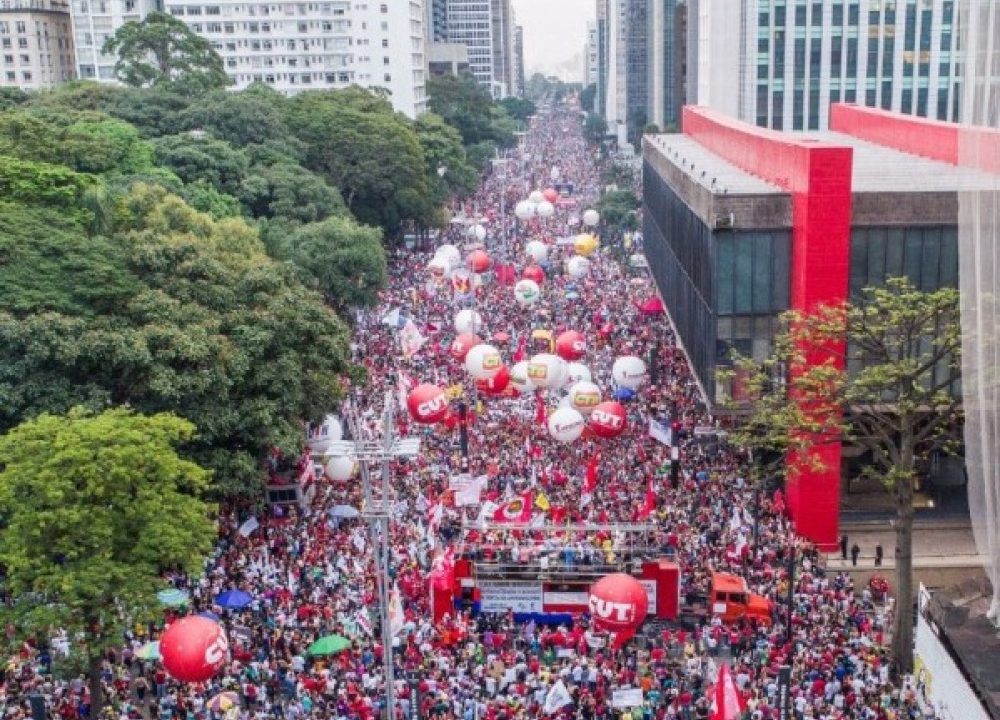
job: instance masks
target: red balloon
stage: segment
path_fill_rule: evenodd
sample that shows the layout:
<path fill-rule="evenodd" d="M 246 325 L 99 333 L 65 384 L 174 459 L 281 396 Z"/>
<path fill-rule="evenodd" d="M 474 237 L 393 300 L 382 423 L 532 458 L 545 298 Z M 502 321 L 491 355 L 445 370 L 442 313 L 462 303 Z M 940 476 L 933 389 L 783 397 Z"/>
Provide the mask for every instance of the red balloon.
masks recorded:
<path fill-rule="evenodd" d="M 467 265 L 473 272 L 480 273 L 485 272 L 491 265 L 491 259 L 487 253 L 481 250 L 476 250 L 467 255 Z"/>
<path fill-rule="evenodd" d="M 160 652 L 165 669 L 175 679 L 184 682 L 201 682 L 211 679 L 226 661 L 229 647 L 225 633 L 219 624 L 201 616 L 187 616 L 172 623 L 160 639 Z"/>
<path fill-rule="evenodd" d="M 464 362 L 466 356 L 471 348 L 483 342 L 474 334 L 468 333 L 458 334 L 453 341 L 450 348 L 450 355 L 456 360 L 460 362 Z"/>
<path fill-rule="evenodd" d="M 498 395 L 504 392 L 510 383 L 510 376 L 509 371 L 506 366 L 502 366 L 498 372 L 493 377 L 487 378 L 477 379 L 475 383 L 477 390 L 482 393 L 489 395 Z"/>
<path fill-rule="evenodd" d="M 575 361 L 583 357 L 586 353 L 586 339 L 582 334 L 576 331 L 570 330 L 562 333 L 556 338 L 556 353 L 565 360 L 569 362 Z"/>
<path fill-rule="evenodd" d="M 411 416 L 415 422 L 423 424 L 435 424 L 444 418 L 448 411 L 448 400 L 443 390 L 434 384 L 420 384 L 409 393 L 407 400 L 407 405 Z"/>
<path fill-rule="evenodd" d="M 545 279 L 545 275 L 544 270 L 539 266 L 533 264 L 526 267 L 525 268 L 522 274 L 523 278 L 532 280 L 539 284 L 539 285 L 543 283 Z"/>
<path fill-rule="evenodd" d="M 589 609 L 597 627 L 607 631 L 632 633 L 644 622 L 648 609 L 648 599 L 643 586 L 634 578 L 622 572 L 603 577 L 590 588 L 588 603 Z"/>
<path fill-rule="evenodd" d="M 605 401 L 596 406 L 588 419 L 589 428 L 599 437 L 608 439 L 617 437 L 623 433 L 627 425 L 627 412 L 623 405 L 615 401 Z"/>
<path fill-rule="evenodd" d="M 553 188 L 548 188 L 543 191 L 543 196 L 547 201 L 551 203 L 555 203 L 559 198 L 559 192 Z"/>

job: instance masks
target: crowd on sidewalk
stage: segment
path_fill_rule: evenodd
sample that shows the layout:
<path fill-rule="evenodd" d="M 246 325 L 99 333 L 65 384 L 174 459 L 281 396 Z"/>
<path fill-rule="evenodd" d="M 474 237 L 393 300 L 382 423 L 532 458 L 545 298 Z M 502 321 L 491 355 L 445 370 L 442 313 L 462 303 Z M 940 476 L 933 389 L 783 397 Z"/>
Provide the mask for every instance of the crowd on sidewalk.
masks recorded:
<path fill-rule="evenodd" d="M 542 301 L 532 309 L 515 304 L 511 285 L 486 272 L 474 302 L 486 325 L 479 335 L 497 345 L 510 365 L 518 352 L 530 354 L 532 330 L 579 330 L 588 340 L 586 363 L 606 397 L 612 391 L 611 364 L 622 354 L 647 359 L 651 380 L 628 403 L 628 431 L 614 440 L 585 437 L 565 446 L 552 440 L 538 422 L 535 397 L 491 398 L 475 395 L 463 365 L 449 354 L 456 303 L 451 284 L 433 281 L 426 269 L 432 254 L 401 248 L 390 256 L 390 279 L 378 308 L 359 314 L 353 347 L 355 361 L 368 369 L 369 384 L 351 389 L 349 402 L 367 432 L 379 433 L 383 398 L 404 380 L 462 387 L 472 413 L 467 461 L 460 455 L 457 428 L 416 426 L 400 415 L 400 431 L 422 438 L 421 455 L 393 465 L 396 516 L 391 531 L 391 571 L 404 608 L 404 627 L 395 639 L 397 719 L 506 720 L 538 718 L 553 685 L 562 680 L 572 699 L 549 717 L 628 720 L 709 718 L 712 686 L 722 663 L 727 663 L 746 700 L 746 719 L 778 719 L 779 668 L 792 666 L 791 702 L 796 720 L 895 720 L 923 717 L 912 684 L 893 685 L 886 645 L 891 612 L 843 574 L 826 573 L 817 549 L 794 535 L 778 492 L 756 504 L 743 471 L 745 456 L 736 448 L 695 443 L 693 428 L 713 424 L 664 314 L 646 315 L 639 306 L 657 291 L 650 278 L 635 274 L 608 247 L 622 239 L 605 236 L 587 278 L 573 280 L 562 269 L 573 247 L 556 241 L 581 229 L 569 221 L 598 199 L 601 159 L 584 141 L 576 113 L 558 108 L 535 119 L 511 161 L 488 177 L 461 209 L 487 229 L 485 248 L 496 265 L 525 266 L 524 243 L 531 238 L 549 242 Z M 172 577 L 175 586 L 190 592 L 190 607 L 177 612 L 215 611 L 228 634 L 233 657 L 211 682 L 181 685 L 167 676 L 159 662 L 136 659 L 137 649 L 157 635 L 158 627 L 137 627 L 102 667 L 111 717 L 189 720 L 261 718 L 367 720 L 379 717 L 385 686 L 371 540 L 361 520 L 332 517 L 333 505 L 362 506 L 360 483 L 319 478 L 311 505 L 264 516 L 249 534 L 238 531 L 252 511 L 233 507 L 221 517 L 219 543 L 201 578 Z M 545 497 L 545 522 L 605 523 L 643 519 L 656 525 L 652 544 L 681 563 L 684 596 L 705 593 L 711 571 L 732 571 L 774 604 L 774 623 L 726 625 L 710 619 L 696 629 L 669 628 L 637 638 L 620 650 L 610 650 L 583 618 L 556 628 L 516 622 L 512 614 L 475 616 L 457 611 L 435 624 L 427 595 L 428 572 L 443 551 L 504 553 L 513 562 L 530 562 L 545 554 L 612 561 L 621 550 L 614 537 L 586 531 L 559 535 L 500 531 L 470 535 L 461 525 L 476 518 L 479 507 L 444 507 L 439 522 L 429 522 L 427 509 L 445 500 L 449 478 L 460 472 L 489 478 L 482 499 L 498 503 L 528 490 Z M 90 716 L 87 684 L 66 669 L 58 642 L 42 647 L 27 645 L 0 670 L 0 719 L 31 718 L 30 696 L 40 695 L 50 716 L 71 720 Z M 515 223 L 510 210 L 529 192 L 549 183 L 553 167 L 572 188 L 576 207 L 560 207 L 551 219 Z M 677 424 L 683 447 L 677 487 L 670 480 L 669 449 L 646 432 L 650 417 Z M 400 353 L 399 329 L 382 318 L 399 307 L 427 340 L 409 360 Z M 335 655 L 311 658 L 306 648 L 328 633 L 349 637 L 352 647 Z M 250 592 L 253 604 L 237 612 L 213 608 L 213 597 L 225 587 Z M 613 691 L 629 687 L 643 690 L 642 707 L 613 708 Z M 240 707 L 213 711 L 207 701 L 225 689 L 239 693 Z M 796 564 L 791 632 L 786 631 L 789 553 Z M 582 502 L 584 476 L 593 461 L 598 482 L 587 502 Z M 458 223 L 439 239 L 462 247 L 470 241 Z M 551 391 L 545 402 L 554 409 L 560 397 Z"/>

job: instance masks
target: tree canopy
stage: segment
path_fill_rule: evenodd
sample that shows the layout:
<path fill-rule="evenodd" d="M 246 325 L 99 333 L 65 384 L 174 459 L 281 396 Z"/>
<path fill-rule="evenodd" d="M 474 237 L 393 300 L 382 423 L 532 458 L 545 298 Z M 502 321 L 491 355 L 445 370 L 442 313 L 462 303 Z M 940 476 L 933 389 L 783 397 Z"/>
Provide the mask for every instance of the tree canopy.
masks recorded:
<path fill-rule="evenodd" d="M 161 575 L 168 569 L 200 570 L 215 537 L 212 506 L 203 500 L 210 474 L 194 463 L 179 456 L 178 448 L 194 438 L 195 425 L 168 413 L 147 417 L 122 409 L 112 409 L 95 416 L 77 408 L 62 416 L 44 414 L 15 427 L 0 439 L 0 564 L 5 569 L 4 588 L 18 601 L 0 607 L 0 619 L 21 639 L 53 636 L 57 630 L 65 631 L 71 653 L 86 663 L 89 673 L 92 712 L 99 717 L 102 704 L 100 662 L 103 652 L 120 646 L 124 630 L 154 617 L 155 593 L 165 585 Z"/>
<path fill-rule="evenodd" d="M 496 147 L 512 147 L 515 142 L 515 125 L 502 106 L 494 102 L 489 93 L 471 74 L 463 74 L 457 77 L 452 75 L 428 79 L 427 88 L 430 110 L 441 117 L 461 134 L 463 142 L 467 147 L 487 142 Z"/>

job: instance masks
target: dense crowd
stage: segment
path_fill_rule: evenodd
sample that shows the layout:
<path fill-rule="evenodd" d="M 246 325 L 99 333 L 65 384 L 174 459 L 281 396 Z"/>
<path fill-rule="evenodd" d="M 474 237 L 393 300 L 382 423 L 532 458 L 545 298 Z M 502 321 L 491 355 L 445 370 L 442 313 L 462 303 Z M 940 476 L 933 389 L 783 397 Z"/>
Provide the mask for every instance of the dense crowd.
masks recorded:
<path fill-rule="evenodd" d="M 487 229 L 485 247 L 496 263 L 525 267 L 524 242 L 535 237 L 551 243 L 541 304 L 526 310 L 513 301 L 512 287 L 489 272 L 473 302 L 485 319 L 484 339 L 494 338 L 509 363 L 517 352 L 532 353 L 531 331 L 577 329 L 589 339 L 586 363 L 606 395 L 611 392 L 610 367 L 616 357 L 630 353 L 648 360 L 651 380 L 628 405 L 629 430 L 614 441 L 586 437 L 564 446 L 547 437 L 533 397 L 495 399 L 476 396 L 461 364 L 448 354 L 455 304 L 450 283 L 433 282 L 425 270 L 431 253 L 403 248 L 391 256 L 391 278 L 379 308 L 359 314 L 353 348 L 356 361 L 368 369 L 371 383 L 349 394 L 365 432 L 380 432 L 383 397 L 404 378 L 456 387 L 471 408 L 468 461 L 462 461 L 456 429 L 415 426 L 399 413 L 399 430 L 422 438 L 421 456 L 393 464 L 396 516 L 391 535 L 391 571 L 402 598 L 406 624 L 395 640 L 396 717 L 508 720 L 539 717 L 551 686 L 562 679 L 573 700 L 551 717 L 585 719 L 708 718 L 718 668 L 726 662 L 746 698 L 748 719 L 778 718 L 778 675 L 781 665 L 791 665 L 794 718 L 886 720 L 922 717 L 912 687 L 892 685 L 885 644 L 890 612 L 842 574 L 827 573 L 817 549 L 794 536 L 777 493 L 754 503 L 738 448 L 695 442 L 693 428 L 713 424 L 665 315 L 646 315 L 639 306 L 656 292 L 651 281 L 624 261 L 642 240 L 605 234 L 588 278 L 574 281 L 561 268 L 572 248 L 556 241 L 580 230 L 571 222 L 599 196 L 601 159 L 584 141 L 575 114 L 559 109 L 536 118 L 521 145 L 485 179 L 478 193 L 453 209 Z M 201 578 L 173 577 L 173 584 L 192 593 L 189 611 L 215 611 L 229 634 L 232 659 L 210 683 L 182 685 L 171 680 L 158 662 L 137 659 L 138 648 L 156 636 L 157 627 L 136 627 L 119 652 L 109 653 L 102 669 L 112 717 L 177 719 L 258 718 L 365 720 L 379 716 L 385 688 L 371 541 L 361 520 L 332 517 L 333 505 L 362 505 L 359 483 L 318 479 L 312 504 L 257 518 L 260 526 L 246 534 L 238 530 L 251 514 L 248 508 L 233 508 L 222 517 L 219 543 Z M 516 622 L 512 614 L 474 616 L 457 611 L 435 625 L 427 598 L 427 577 L 436 556 L 449 546 L 460 554 L 497 553 L 523 564 L 545 556 L 615 563 L 621 540 L 603 533 L 470 532 L 462 522 L 474 520 L 480 508 L 445 508 L 439 525 L 429 526 L 426 509 L 444 498 L 450 477 L 462 471 L 489 478 L 482 499 L 500 502 L 530 488 L 547 498 L 547 520 L 605 523 L 643 518 L 656 525 L 649 545 L 680 561 L 685 598 L 705 594 L 712 570 L 734 571 L 774 603 L 774 623 L 726 625 L 709 617 L 695 627 L 656 627 L 619 650 L 608 650 L 582 618 L 558 627 Z M 1 669 L 0 718 L 30 718 L 30 695 L 40 695 L 50 716 L 71 719 L 90 715 L 86 683 L 66 669 L 58 643 L 40 648 L 27 645 Z M 546 185 L 554 166 L 574 189 L 575 207 L 560 208 L 551 220 L 514 221 L 512 209 L 530 190 Z M 669 449 L 646 433 L 650 416 L 678 424 L 683 450 L 678 486 L 670 481 Z M 382 319 L 399 307 L 428 339 L 411 359 L 401 357 L 398 327 Z M 316 638 L 333 633 L 353 639 L 352 647 L 335 655 L 313 658 L 305 651 Z M 213 608 L 212 599 L 221 589 L 237 587 L 252 594 L 253 604 L 239 612 Z M 613 691 L 641 687 L 645 703 L 636 709 L 612 707 Z M 211 710 L 208 700 L 226 689 L 240 694 L 239 708 Z M 583 476 L 595 457 L 598 482 L 590 503 L 581 503 Z M 790 552 L 796 569 L 791 633 L 786 624 Z M 437 242 L 470 243 L 463 224 L 456 223 Z"/>

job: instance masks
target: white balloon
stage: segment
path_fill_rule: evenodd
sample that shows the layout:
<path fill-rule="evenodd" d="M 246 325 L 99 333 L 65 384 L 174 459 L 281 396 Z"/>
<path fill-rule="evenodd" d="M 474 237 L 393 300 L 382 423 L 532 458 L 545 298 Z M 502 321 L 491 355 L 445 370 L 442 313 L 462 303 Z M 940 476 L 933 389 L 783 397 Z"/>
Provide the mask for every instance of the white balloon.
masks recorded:
<path fill-rule="evenodd" d="M 477 240 L 481 242 L 485 240 L 487 233 L 486 229 L 480 224 L 477 224 L 470 227 L 469 234 Z"/>
<path fill-rule="evenodd" d="M 557 166 L 553 166 L 550 172 L 550 179 L 554 180 L 558 180 L 561 175 L 561 169 Z"/>
<path fill-rule="evenodd" d="M 643 360 L 634 356 L 623 356 L 615 360 L 612 369 L 612 376 L 615 382 L 618 386 L 632 389 L 636 389 L 644 383 L 646 378 L 646 366 Z"/>
<path fill-rule="evenodd" d="M 447 259 L 452 267 L 460 265 L 462 260 L 462 256 L 460 251 L 455 245 L 449 244 L 445 244 L 438 247 L 434 255 L 438 257 L 443 257 Z"/>
<path fill-rule="evenodd" d="M 548 417 L 547 425 L 550 436 L 559 442 L 568 444 L 579 438 L 585 426 L 585 420 L 580 412 L 570 407 L 560 407 Z"/>
<path fill-rule="evenodd" d="M 579 279 L 585 277 L 589 274 L 591 263 L 587 258 L 579 255 L 575 255 L 567 261 L 567 270 L 569 275 L 574 278 Z"/>
<path fill-rule="evenodd" d="M 534 190 L 529 195 L 528 200 L 536 205 L 540 204 L 544 199 L 544 194 L 539 190 Z"/>
<path fill-rule="evenodd" d="M 446 277 L 450 272 L 452 268 L 452 265 L 448 257 L 437 255 L 435 255 L 428 264 L 427 268 L 431 275 L 439 278 Z"/>
<path fill-rule="evenodd" d="M 339 481 L 344 481 L 348 480 L 354 475 L 356 463 L 353 458 L 342 456 L 330 457 L 325 467 L 325 473 L 330 480 Z"/>
<path fill-rule="evenodd" d="M 528 257 L 536 263 L 542 263 L 547 259 L 548 253 L 548 247 L 544 242 L 537 240 L 532 240 L 527 243 L 525 247 L 525 251 Z"/>
<path fill-rule="evenodd" d="M 534 217 L 536 209 L 535 203 L 525 200 L 517 203 L 514 211 L 516 217 L 520 220 L 525 221 L 533 217 Z"/>
<path fill-rule="evenodd" d="M 481 315 L 477 312 L 471 309 L 464 309 L 457 313 L 454 319 L 454 325 L 455 329 L 458 334 L 476 334 L 483 326 L 483 320 Z"/>
<path fill-rule="evenodd" d="M 503 365 L 502 357 L 496 348 L 487 344 L 479 344 L 470 349 L 465 360 L 465 367 L 468 373 L 475 379 L 490 379 L 499 372 Z"/>
<path fill-rule="evenodd" d="M 546 200 L 544 200 L 537 205 L 536 212 L 539 217 L 546 218 L 552 217 L 555 211 L 555 208 L 553 204 Z"/>
<path fill-rule="evenodd" d="M 589 415 L 592 411 L 602 400 L 602 395 L 599 387 L 594 383 L 587 381 L 580 381 L 570 387 L 568 397 L 573 408 L 585 415 Z"/>
<path fill-rule="evenodd" d="M 567 364 L 563 359 L 555 355 L 547 353 L 542 353 L 532 357 L 528 365 L 528 378 L 536 387 L 548 389 L 559 389 L 563 384 L 567 370 Z"/>
<path fill-rule="evenodd" d="M 528 376 L 528 361 L 521 361 L 512 366 L 509 371 L 510 377 L 510 382 L 520 393 L 525 394 L 534 390 L 535 386 Z"/>
<path fill-rule="evenodd" d="M 337 416 L 330 414 L 325 417 L 322 423 L 315 425 L 310 425 L 307 429 L 307 444 L 311 452 L 315 454 L 321 454 L 325 453 L 331 443 L 341 441 L 343 437 L 343 429 L 342 424 Z"/>
<path fill-rule="evenodd" d="M 522 279 L 515 284 L 514 291 L 516 301 L 521 305 L 526 307 L 537 303 L 540 298 L 540 289 L 538 285 L 535 281 L 528 279 Z"/>
<path fill-rule="evenodd" d="M 572 362 L 567 365 L 566 380 L 567 386 L 583 381 L 588 382 L 592 382 L 592 374 L 589 368 L 584 364 L 576 362 Z"/>
<path fill-rule="evenodd" d="M 592 227 L 596 226 L 600 220 L 600 215 L 595 209 L 588 209 L 583 214 L 582 218 L 585 225 Z"/>

